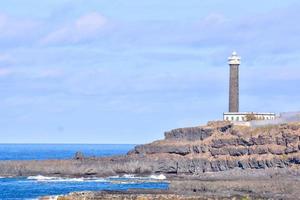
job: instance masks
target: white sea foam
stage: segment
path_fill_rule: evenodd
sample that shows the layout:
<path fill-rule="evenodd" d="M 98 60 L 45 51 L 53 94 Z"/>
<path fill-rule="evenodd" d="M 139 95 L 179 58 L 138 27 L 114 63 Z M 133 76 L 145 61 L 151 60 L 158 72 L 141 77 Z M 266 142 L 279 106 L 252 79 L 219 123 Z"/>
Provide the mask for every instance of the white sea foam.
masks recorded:
<path fill-rule="evenodd" d="M 145 177 L 140 177 L 133 174 L 126 174 L 124 175 L 120 177 L 121 176 L 117 176 L 107 177 L 110 179 L 116 179 L 120 178 L 131 179 L 146 180 L 165 180 L 166 178 L 166 176 L 162 174 L 156 175 L 152 175 Z"/>
<path fill-rule="evenodd" d="M 134 176 L 136 175 L 132 174 L 126 174 L 122 176 L 124 177 L 123 178 L 131 179 L 134 178 L 139 178 Z"/>
<path fill-rule="evenodd" d="M 136 180 L 165 180 L 166 178 L 166 176 L 162 174 L 157 175 L 153 175 L 146 177 L 140 177 L 136 176 L 133 174 L 126 174 L 122 176 L 114 176 L 106 178 L 82 178 L 84 177 L 78 178 L 70 178 L 60 177 L 42 176 L 43 175 L 31 176 L 27 177 L 28 180 L 30 180 L 42 182 L 109 182 L 114 180 L 115 179 L 123 178 L 131 180 L 131 181 Z"/>
<path fill-rule="evenodd" d="M 102 178 L 70 178 L 54 177 L 50 177 L 39 175 L 35 176 L 30 176 L 26 178 L 29 180 L 41 181 L 48 182 L 85 182 L 107 182 L 107 180 Z"/>
<path fill-rule="evenodd" d="M 150 179 L 161 180 L 165 180 L 166 178 L 166 176 L 162 174 L 158 175 L 152 175 L 151 174 Z"/>
<path fill-rule="evenodd" d="M 114 179 L 119 178 L 121 177 L 117 175 L 115 176 L 109 176 L 108 179 Z"/>
<path fill-rule="evenodd" d="M 50 200 L 57 200 L 59 196 L 44 196 L 43 199 Z M 37 200 L 40 198 L 36 199 L 30 199 L 33 200 Z M 29 200 L 29 199 L 28 198 L 28 200 Z"/>
<path fill-rule="evenodd" d="M 31 176 L 27 177 L 27 179 L 32 180 L 42 181 L 45 180 L 53 180 L 59 178 L 57 177 L 50 177 L 39 175 L 35 176 Z"/>

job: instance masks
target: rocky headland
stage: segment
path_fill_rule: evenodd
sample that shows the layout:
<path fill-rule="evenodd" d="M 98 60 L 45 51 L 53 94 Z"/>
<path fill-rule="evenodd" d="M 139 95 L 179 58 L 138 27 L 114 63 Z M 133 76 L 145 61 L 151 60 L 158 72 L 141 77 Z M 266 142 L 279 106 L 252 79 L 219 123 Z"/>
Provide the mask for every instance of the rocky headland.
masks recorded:
<path fill-rule="evenodd" d="M 198 194 L 206 194 L 217 195 L 227 198 L 233 195 L 241 196 L 248 195 L 264 198 L 294 198 L 298 193 L 295 187 L 300 188 L 299 179 L 300 169 L 300 123 L 290 123 L 254 128 L 234 125 L 228 122 L 210 122 L 205 126 L 175 129 L 165 133 L 165 139 L 148 144 L 137 146 L 126 155 L 102 158 L 87 158 L 79 154 L 74 159 L 66 160 L 22 161 L 0 161 L 0 176 L 27 176 L 38 175 L 87 177 L 92 176 L 103 177 L 116 175 L 129 174 L 147 175 L 152 174 L 165 174 L 170 182 L 170 189 L 173 193 L 164 195 Z M 116 195 L 106 193 L 104 195 Z"/>
<path fill-rule="evenodd" d="M 101 158 L 87 158 L 83 156 L 77 156 L 73 159 L 67 160 L 20 161 L 0 161 L 0 176 L 25 176 L 40 175 L 63 176 L 99 176 L 101 177 L 122 174 L 156 174 L 162 173 L 166 175 L 196 175 L 208 172 L 216 172 L 229 170 L 237 168 L 244 169 L 290 168 L 293 169 L 298 169 L 300 165 L 300 123 L 292 123 L 255 128 L 235 126 L 227 122 L 210 122 L 205 126 L 175 129 L 165 133 L 165 139 L 148 144 L 137 146 L 126 155 Z"/>

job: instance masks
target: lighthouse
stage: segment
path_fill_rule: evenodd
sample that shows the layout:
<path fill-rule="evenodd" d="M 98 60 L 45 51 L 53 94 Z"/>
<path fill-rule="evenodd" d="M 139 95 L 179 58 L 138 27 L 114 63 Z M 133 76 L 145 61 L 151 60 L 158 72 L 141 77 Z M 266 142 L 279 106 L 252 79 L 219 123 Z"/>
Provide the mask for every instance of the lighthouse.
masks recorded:
<path fill-rule="evenodd" d="M 275 119 L 276 115 L 275 113 L 267 112 L 240 112 L 239 109 L 239 69 L 241 62 L 241 58 L 237 55 L 238 54 L 234 51 L 230 57 L 228 57 L 228 62 L 230 70 L 229 81 L 229 112 L 227 112 L 223 113 L 223 120 L 228 121 L 239 124 L 240 126 L 239 122 L 243 122 L 255 119 L 256 120 L 271 120 Z"/>
<path fill-rule="evenodd" d="M 229 112 L 239 112 L 239 68 L 241 61 L 240 62 L 241 58 L 237 55 L 238 54 L 234 51 L 230 57 L 228 57 L 228 63 L 230 67 L 230 74 L 229 93 Z"/>

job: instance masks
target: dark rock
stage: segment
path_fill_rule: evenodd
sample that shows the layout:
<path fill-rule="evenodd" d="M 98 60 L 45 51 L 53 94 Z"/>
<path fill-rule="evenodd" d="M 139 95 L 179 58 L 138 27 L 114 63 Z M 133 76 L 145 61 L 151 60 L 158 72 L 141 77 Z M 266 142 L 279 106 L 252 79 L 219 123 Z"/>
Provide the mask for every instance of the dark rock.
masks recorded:
<path fill-rule="evenodd" d="M 254 148 L 250 148 L 249 151 L 249 155 L 255 154 L 259 154 L 259 155 L 263 154 L 267 154 L 268 152 L 268 148 L 264 147 L 258 147 Z"/>
<path fill-rule="evenodd" d="M 245 160 L 242 160 L 238 161 L 238 166 L 243 169 L 245 169 L 250 168 L 249 163 Z"/>
<path fill-rule="evenodd" d="M 249 162 L 250 167 L 254 169 L 263 169 L 267 167 L 265 162 L 264 160 L 250 159 Z"/>
<path fill-rule="evenodd" d="M 259 168 L 261 168 L 265 169 L 267 167 L 265 161 L 263 160 L 258 160 L 258 164 Z"/>
<path fill-rule="evenodd" d="M 298 148 L 293 146 L 290 146 L 286 148 L 285 151 L 286 154 L 293 153 L 294 153 L 298 152 Z"/>
<path fill-rule="evenodd" d="M 292 163 L 296 164 L 300 164 L 300 156 L 295 157 L 297 156 L 290 158 L 290 160 L 288 160 Z"/>
<path fill-rule="evenodd" d="M 260 168 L 257 160 L 255 159 L 251 159 L 250 158 L 249 163 L 250 168 L 259 169 Z"/>
<path fill-rule="evenodd" d="M 165 139 L 170 140 L 187 140 L 192 141 L 199 140 L 203 140 L 209 137 L 213 134 L 213 129 L 209 128 L 193 127 L 189 128 L 185 128 L 175 129 L 168 132 L 165 132 Z"/>
<path fill-rule="evenodd" d="M 212 127 L 221 132 L 225 132 L 233 127 L 233 124 L 231 122 L 225 121 L 209 121 L 207 124 L 208 127 Z"/>
<path fill-rule="evenodd" d="M 190 153 L 191 153 L 190 147 L 188 146 L 180 146 L 176 147 L 175 146 L 171 147 L 168 147 L 167 149 L 167 153 L 173 154 L 186 155 Z"/>
<path fill-rule="evenodd" d="M 193 162 L 195 166 L 195 173 L 200 174 L 198 173 L 203 173 L 208 171 L 212 171 L 211 170 L 210 162 L 208 160 L 204 159 L 194 159 Z"/>
<path fill-rule="evenodd" d="M 219 171 L 224 171 L 228 169 L 227 164 L 225 160 L 217 160 L 209 162 L 211 163 L 211 167 L 212 171 L 216 172 Z"/>
<path fill-rule="evenodd" d="M 230 129 L 230 134 L 235 136 L 239 136 L 243 134 L 237 130 L 233 129 Z"/>
<path fill-rule="evenodd" d="M 137 152 L 135 148 L 127 152 L 127 155 L 139 154 L 139 152 Z"/>
<path fill-rule="evenodd" d="M 287 144 L 291 143 L 295 143 L 299 141 L 299 136 L 290 134 L 291 133 L 284 133 L 282 134 L 284 139 L 285 139 L 286 143 Z"/>
<path fill-rule="evenodd" d="M 286 168 L 284 167 L 288 166 L 288 162 L 285 160 L 280 159 L 276 158 L 273 159 L 274 167 L 282 168 Z"/>
<path fill-rule="evenodd" d="M 228 149 L 230 156 L 238 156 L 247 155 L 248 153 L 248 149 L 246 148 L 228 148 Z"/>
<path fill-rule="evenodd" d="M 217 149 L 212 148 L 209 150 L 212 156 L 223 155 L 227 155 L 229 153 L 227 149 L 223 148 Z"/>
<path fill-rule="evenodd" d="M 182 155 L 186 155 L 192 152 L 189 146 L 166 146 L 149 144 L 147 145 L 140 145 L 136 146 L 134 152 L 138 154 L 143 154 L 141 153 L 148 154 L 164 153 L 177 154 Z"/>
<path fill-rule="evenodd" d="M 178 168 L 178 163 L 176 161 L 166 160 L 160 160 L 156 163 L 152 163 L 154 164 L 154 172 L 157 173 L 162 173 L 173 174 L 177 174 Z"/>
<path fill-rule="evenodd" d="M 251 141 L 249 141 L 243 138 L 239 138 L 236 140 L 238 145 L 245 146 L 252 146 L 254 144 L 253 141 L 249 140 Z"/>
<path fill-rule="evenodd" d="M 76 152 L 74 156 L 75 161 L 76 160 L 80 160 L 84 159 L 84 154 L 81 152 Z"/>
<path fill-rule="evenodd" d="M 178 174 L 189 174 L 189 173 L 193 174 L 195 171 L 195 166 L 193 162 L 191 161 L 193 160 L 186 160 L 184 159 L 180 161 L 177 166 L 178 166 L 177 171 Z"/>
<path fill-rule="evenodd" d="M 180 174 L 198 174 L 202 173 L 206 171 L 211 171 L 210 161 L 203 159 L 182 159 L 179 163 L 178 161 L 178 166 L 177 173 Z"/>
<path fill-rule="evenodd" d="M 289 123 L 288 128 L 294 131 L 296 131 L 300 129 L 300 126 L 295 124 L 290 124 Z"/>
<path fill-rule="evenodd" d="M 196 145 L 192 147 L 194 153 L 206 153 L 208 150 L 206 146 L 202 145 L 197 145 L 199 146 Z"/>
<path fill-rule="evenodd" d="M 217 140 L 212 140 L 212 147 L 215 148 L 219 148 L 232 145 L 237 145 L 237 140 L 235 139 L 215 139 Z"/>
<path fill-rule="evenodd" d="M 234 169 L 232 168 L 238 167 L 238 162 L 235 161 L 237 160 L 227 160 L 227 167 L 230 169 Z"/>
<path fill-rule="evenodd" d="M 281 149 L 278 149 L 270 148 L 268 149 L 271 154 L 277 155 L 281 155 L 285 153 L 285 151 Z"/>
<path fill-rule="evenodd" d="M 228 124 L 221 126 L 217 128 L 217 130 L 224 133 L 225 132 L 232 128 L 232 124 Z"/>
<path fill-rule="evenodd" d="M 252 144 L 259 145 L 271 144 L 273 143 L 271 138 L 269 137 L 259 135 L 257 138 L 251 138 L 251 141 L 254 143 Z"/>
<path fill-rule="evenodd" d="M 276 143 L 277 145 L 286 146 L 287 144 L 286 145 L 286 140 L 284 138 L 280 137 L 276 137 Z"/>
<path fill-rule="evenodd" d="M 272 160 L 266 160 L 265 162 L 267 167 L 269 168 L 273 167 L 274 164 L 273 164 Z"/>

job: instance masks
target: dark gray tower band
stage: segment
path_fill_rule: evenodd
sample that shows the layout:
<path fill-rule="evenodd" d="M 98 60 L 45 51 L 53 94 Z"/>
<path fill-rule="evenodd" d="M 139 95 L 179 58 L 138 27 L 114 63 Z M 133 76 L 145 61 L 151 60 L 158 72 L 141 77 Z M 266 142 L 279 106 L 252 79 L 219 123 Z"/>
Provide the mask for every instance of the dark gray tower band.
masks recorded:
<path fill-rule="evenodd" d="M 229 96 L 229 112 L 239 112 L 239 73 L 240 57 L 238 57 L 236 52 L 233 52 L 231 57 L 228 58 L 230 69 L 230 77 Z"/>

